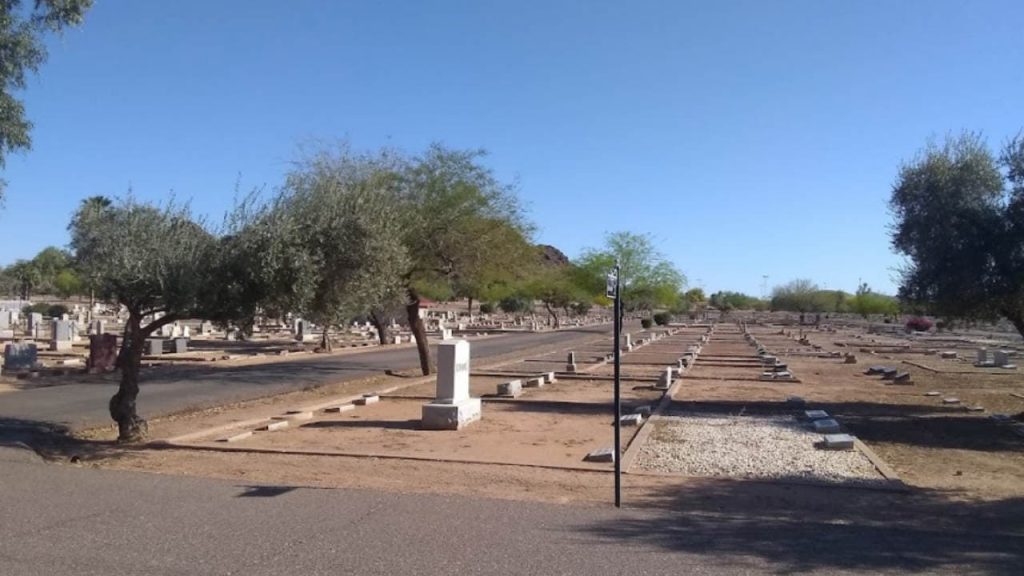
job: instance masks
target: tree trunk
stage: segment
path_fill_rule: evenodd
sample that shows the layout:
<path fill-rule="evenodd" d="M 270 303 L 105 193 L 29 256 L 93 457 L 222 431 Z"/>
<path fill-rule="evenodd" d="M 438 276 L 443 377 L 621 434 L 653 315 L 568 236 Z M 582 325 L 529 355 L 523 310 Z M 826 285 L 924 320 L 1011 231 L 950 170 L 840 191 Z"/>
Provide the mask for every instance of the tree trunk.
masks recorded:
<path fill-rule="evenodd" d="M 429 375 L 432 373 L 432 369 L 426 332 L 424 323 L 419 314 L 420 308 L 420 297 L 414 288 L 408 288 L 409 301 L 406 307 L 408 322 L 416 341 L 422 374 Z"/>
<path fill-rule="evenodd" d="M 322 334 L 321 349 L 325 352 L 332 352 L 332 344 L 329 333 L 329 326 L 325 325 L 323 329 Z"/>
<path fill-rule="evenodd" d="M 121 378 L 118 391 L 109 401 L 109 411 L 111 418 L 117 423 L 119 431 L 118 442 L 123 443 L 137 442 L 145 439 L 148 431 L 147 422 L 137 415 L 136 402 L 139 391 L 139 376 L 145 338 L 141 328 L 141 315 L 131 313 L 126 328 L 126 338 L 122 347 L 123 363 L 121 367 Z"/>
<path fill-rule="evenodd" d="M 389 344 L 390 334 L 381 312 L 376 310 L 371 310 L 370 315 L 370 320 L 376 328 L 380 345 L 384 346 Z"/>
<path fill-rule="evenodd" d="M 553 328 L 558 329 L 560 326 L 558 317 L 556 311 L 547 303 L 543 303 L 550 317 L 547 325 L 551 326 L 553 320 Z"/>
<path fill-rule="evenodd" d="M 130 318 L 125 325 L 122 337 L 122 344 L 115 362 L 115 368 L 123 370 L 129 361 L 128 356 L 131 347 L 131 334 L 132 324 Z"/>

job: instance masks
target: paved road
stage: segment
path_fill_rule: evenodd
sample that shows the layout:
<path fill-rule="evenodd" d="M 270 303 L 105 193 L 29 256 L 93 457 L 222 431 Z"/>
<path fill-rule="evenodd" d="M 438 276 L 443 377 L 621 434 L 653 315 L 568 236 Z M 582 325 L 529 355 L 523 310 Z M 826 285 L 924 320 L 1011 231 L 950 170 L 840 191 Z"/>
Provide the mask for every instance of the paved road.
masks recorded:
<path fill-rule="evenodd" d="M 951 573 L 1020 574 L 1021 537 L 942 533 L 926 530 L 727 515 L 685 510 L 669 511 L 574 507 L 437 495 L 406 495 L 368 491 L 240 485 L 225 481 L 17 462 L 0 452 L 0 574 L 7 576 L 171 575 L 392 574 L 677 574 L 803 573 L 808 574 Z"/>
<path fill-rule="evenodd" d="M 189 408 L 213 406 L 300 389 L 306 386 L 329 383 L 379 374 L 388 369 L 400 370 L 418 367 L 416 348 L 405 347 L 396 349 L 386 348 L 332 356 L 315 355 L 274 363 L 225 368 L 188 370 L 186 375 L 153 373 L 143 377 L 139 400 L 140 414 L 149 418 Z M 21 422 L 43 422 L 61 424 L 74 430 L 110 424 L 107 402 L 116 389 L 108 383 L 100 384 L 76 384 L 0 394 L 0 429 L 16 427 Z M 477 360 L 533 348 L 569 346 L 574 341 L 590 340 L 611 332 L 611 325 L 537 333 L 511 333 L 472 341 L 472 357 Z"/>

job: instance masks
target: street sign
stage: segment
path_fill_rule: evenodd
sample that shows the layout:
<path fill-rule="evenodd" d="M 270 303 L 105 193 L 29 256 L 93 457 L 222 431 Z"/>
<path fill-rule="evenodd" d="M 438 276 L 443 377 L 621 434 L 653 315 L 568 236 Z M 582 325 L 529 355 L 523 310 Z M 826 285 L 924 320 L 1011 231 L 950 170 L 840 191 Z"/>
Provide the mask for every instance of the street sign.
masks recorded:
<path fill-rule="evenodd" d="M 609 273 L 606 278 L 606 296 L 610 299 L 615 299 L 617 292 L 617 283 L 618 279 L 617 275 L 613 273 Z"/>

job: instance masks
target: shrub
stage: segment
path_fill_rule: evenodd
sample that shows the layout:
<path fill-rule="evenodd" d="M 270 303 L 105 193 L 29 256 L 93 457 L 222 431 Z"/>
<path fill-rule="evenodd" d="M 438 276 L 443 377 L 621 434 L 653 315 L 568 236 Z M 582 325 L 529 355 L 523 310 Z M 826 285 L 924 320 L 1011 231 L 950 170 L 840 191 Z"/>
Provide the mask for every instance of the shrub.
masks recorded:
<path fill-rule="evenodd" d="M 672 319 L 672 315 L 667 312 L 663 312 L 654 314 L 653 319 L 656 324 L 660 326 L 667 326 Z"/>
<path fill-rule="evenodd" d="M 641 319 L 641 324 L 642 328 L 646 329 L 650 329 L 651 328 L 653 323 L 651 319 L 649 318 L 645 318 Z"/>
<path fill-rule="evenodd" d="M 480 314 L 490 314 L 494 313 L 495 307 L 493 303 L 488 302 L 480 303 L 479 310 Z"/>
<path fill-rule="evenodd" d="M 931 329 L 933 325 L 933 322 L 923 317 L 911 317 L 906 324 L 906 332 L 925 332 Z"/>
<path fill-rule="evenodd" d="M 532 305 L 532 301 L 522 297 L 516 296 L 511 296 L 501 300 L 498 304 L 502 311 L 506 313 L 512 314 L 527 311 Z"/>

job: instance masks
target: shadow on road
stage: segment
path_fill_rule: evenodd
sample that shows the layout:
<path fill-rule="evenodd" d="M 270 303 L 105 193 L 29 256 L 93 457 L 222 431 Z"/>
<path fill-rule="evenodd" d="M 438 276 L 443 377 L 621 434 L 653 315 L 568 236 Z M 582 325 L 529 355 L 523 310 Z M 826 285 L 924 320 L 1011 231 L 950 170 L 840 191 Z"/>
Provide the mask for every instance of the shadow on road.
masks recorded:
<path fill-rule="evenodd" d="M 1024 497 L 985 502 L 953 501 L 947 493 L 922 491 L 911 494 L 895 494 L 851 489 L 722 480 L 710 480 L 696 486 L 658 488 L 631 506 L 641 511 L 579 528 L 586 534 L 630 546 L 639 543 L 653 545 L 669 551 L 719 555 L 722 560 L 753 557 L 770 562 L 779 573 L 796 573 L 828 569 L 862 570 L 870 573 L 893 568 L 930 572 L 942 568 L 975 573 L 1020 574 L 1024 553 Z"/>

